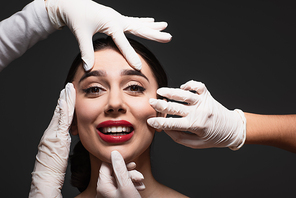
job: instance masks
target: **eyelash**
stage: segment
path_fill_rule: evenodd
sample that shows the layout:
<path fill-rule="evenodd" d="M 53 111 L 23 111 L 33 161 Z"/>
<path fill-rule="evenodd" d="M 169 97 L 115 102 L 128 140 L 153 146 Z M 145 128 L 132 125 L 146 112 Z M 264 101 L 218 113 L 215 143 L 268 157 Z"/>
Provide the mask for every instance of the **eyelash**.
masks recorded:
<path fill-rule="evenodd" d="M 137 93 L 143 93 L 146 89 L 143 87 L 139 85 L 135 84 L 132 84 L 128 86 L 123 90 L 127 90 L 130 89 L 129 91 L 130 91 L 136 94 Z M 136 91 L 132 91 L 131 89 L 134 88 L 135 90 L 135 88 L 139 90 Z"/>
<path fill-rule="evenodd" d="M 98 95 L 103 89 L 101 87 L 95 86 L 94 86 L 84 89 L 83 90 L 84 93 L 88 95 L 89 94 L 93 94 Z"/>
<path fill-rule="evenodd" d="M 134 94 L 139 94 L 143 93 L 146 89 L 143 87 L 139 85 L 135 84 L 130 84 L 132 85 L 128 85 L 125 89 L 124 87 L 124 90 L 132 92 Z M 100 87 L 96 86 L 94 86 L 84 89 L 83 90 L 84 93 L 88 95 L 92 94 L 93 95 L 99 95 L 104 89 Z M 134 90 L 134 91 L 132 90 L 133 88 Z M 136 89 L 138 90 L 135 90 Z"/>

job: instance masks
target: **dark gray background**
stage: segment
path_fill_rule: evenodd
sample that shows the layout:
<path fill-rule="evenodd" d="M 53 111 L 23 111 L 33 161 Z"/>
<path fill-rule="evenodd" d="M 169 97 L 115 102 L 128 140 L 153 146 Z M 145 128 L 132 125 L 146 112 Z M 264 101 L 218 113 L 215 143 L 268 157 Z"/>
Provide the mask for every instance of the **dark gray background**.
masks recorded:
<path fill-rule="evenodd" d="M 262 114 L 288 114 L 296 112 L 295 74 L 296 56 L 296 22 L 294 1 L 224 1 L 218 0 L 196 1 L 166 1 L 156 0 L 142 1 L 136 0 L 114 1 L 101 0 L 101 3 L 112 7 L 124 15 L 135 16 L 153 16 L 158 21 L 164 20 L 170 24 L 167 29 L 173 36 L 173 40 L 166 45 L 138 39 L 154 52 L 164 66 L 168 74 L 170 87 L 177 87 L 189 80 L 193 79 L 204 82 L 214 97 L 229 109 L 239 108 L 246 112 L 254 112 Z M 1 197 L 27 197 L 30 187 L 30 182 L 39 140 L 50 122 L 58 97 L 71 62 L 79 50 L 75 39 L 67 27 L 61 31 L 57 31 L 47 39 L 38 43 L 21 57 L 13 62 L 0 73 L 0 85 L 1 161 Z M 175 143 L 164 133 L 158 133 L 154 143 L 152 156 L 155 176 L 160 182 L 191 197 L 295 197 L 296 168 L 296 155 L 287 151 L 267 146 L 247 145 L 235 152 L 228 149 L 216 149 L 194 150 Z M 31 1 L 11 0 L 2 2 L 0 16 L 1 20 L 21 9 Z M 78 191 L 69 185 L 69 174 L 67 174 L 63 190 L 64 197 L 74 197 Z"/>

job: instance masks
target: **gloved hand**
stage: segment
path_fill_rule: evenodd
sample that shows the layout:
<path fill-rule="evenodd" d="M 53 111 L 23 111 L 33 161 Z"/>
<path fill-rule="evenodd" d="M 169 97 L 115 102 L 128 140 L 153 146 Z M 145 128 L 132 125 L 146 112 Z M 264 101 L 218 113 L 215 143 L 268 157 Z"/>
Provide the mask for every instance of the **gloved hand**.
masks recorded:
<path fill-rule="evenodd" d="M 163 100 L 150 99 L 150 104 L 156 111 L 169 114 L 183 116 L 180 118 L 164 118 L 158 117 L 147 119 L 148 124 L 154 128 L 163 130 L 175 141 L 186 146 L 194 148 L 228 147 L 233 150 L 239 149 L 244 143 L 246 136 L 246 119 L 243 112 L 237 109 L 232 111 L 227 109 L 214 99 L 203 83 L 194 81 L 190 81 L 179 87 L 182 89 L 162 88 L 158 89 L 157 93 L 160 95 L 176 101 L 185 102 L 189 104 L 182 104 L 174 102 L 167 102 Z M 189 92 L 194 90 L 196 93 Z M 192 133 L 183 132 L 188 131 Z"/>
<path fill-rule="evenodd" d="M 159 32 L 167 27 L 167 23 L 161 22 L 156 23 L 153 18 L 141 18 L 127 17 L 122 15 L 113 9 L 112 8 L 101 5 L 90 0 L 46 0 L 46 5 L 50 19 L 57 28 L 67 25 L 77 38 L 84 63 L 84 68 L 88 71 L 93 67 L 94 61 L 94 52 L 92 42 L 92 36 L 98 32 L 104 33 L 112 37 L 119 49 L 130 65 L 139 70 L 141 69 L 141 62 L 138 56 L 134 50 L 130 45 L 123 32 L 128 32 L 140 37 L 161 42 L 169 42 L 171 38 L 171 34 Z"/>
<path fill-rule="evenodd" d="M 72 83 L 68 83 L 65 88 L 61 91 L 59 100 L 57 105 L 52 119 L 48 127 L 44 133 L 38 147 L 38 152 L 36 158 L 34 170 L 32 173 L 32 180 L 30 192 L 29 197 L 51 197 L 55 198 L 58 197 L 62 197 L 61 193 L 61 189 L 63 185 L 65 173 L 67 165 L 70 147 L 71 138 L 68 131 L 72 121 L 74 110 L 76 95 L 75 90 Z"/>
<path fill-rule="evenodd" d="M 141 197 L 138 190 L 143 190 L 146 188 L 142 182 L 144 178 L 142 174 L 135 170 L 131 170 L 135 168 L 135 163 L 130 163 L 126 166 L 124 160 L 121 155 L 118 151 L 112 151 L 111 154 L 112 167 L 103 161 L 99 172 L 99 176 L 97 184 L 97 198 L 101 197 L 110 198 L 139 198 Z M 111 175 L 114 171 L 114 176 Z"/>

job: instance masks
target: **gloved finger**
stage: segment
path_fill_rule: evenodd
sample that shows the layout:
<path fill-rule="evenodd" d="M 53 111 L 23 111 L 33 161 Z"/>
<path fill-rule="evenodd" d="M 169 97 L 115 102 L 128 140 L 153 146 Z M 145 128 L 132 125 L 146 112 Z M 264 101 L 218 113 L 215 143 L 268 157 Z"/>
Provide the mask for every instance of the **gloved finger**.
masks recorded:
<path fill-rule="evenodd" d="M 172 37 L 171 34 L 165 32 L 161 32 L 158 30 L 153 29 L 145 27 L 141 27 L 143 28 L 138 29 L 135 31 L 131 31 L 131 33 L 135 35 L 146 39 L 155 41 L 163 43 L 166 43 L 170 41 Z"/>
<path fill-rule="evenodd" d="M 167 28 L 168 24 L 169 23 L 163 22 L 155 22 L 151 23 L 146 23 L 142 25 L 144 26 L 151 29 L 161 31 Z"/>
<path fill-rule="evenodd" d="M 142 182 L 144 180 L 144 176 L 139 171 L 135 170 L 130 170 L 132 171 L 128 171 L 129 178 L 134 182 Z"/>
<path fill-rule="evenodd" d="M 66 87 L 65 88 L 66 101 L 68 108 L 68 118 L 69 116 L 68 124 L 71 124 L 74 112 L 75 106 L 76 96 L 76 92 L 74 87 L 72 83 L 67 83 Z"/>
<path fill-rule="evenodd" d="M 190 81 L 189 81 L 186 83 L 180 86 L 181 89 L 186 90 L 193 90 L 197 92 L 199 94 L 201 94 L 205 92 L 206 91 L 206 87 L 204 83 L 203 85 L 203 83 L 192 80 Z"/>
<path fill-rule="evenodd" d="M 44 137 L 50 138 L 51 137 L 56 138 L 57 134 L 55 133 L 58 130 L 57 128 L 53 129 L 53 127 L 57 127 L 63 126 L 65 125 L 65 121 L 67 118 L 64 113 L 65 109 L 67 106 L 65 100 L 66 97 L 65 90 L 64 88 L 62 91 L 61 89 L 60 95 L 58 100 L 57 105 L 55 109 L 54 114 L 50 123 L 48 127 L 44 133 L 42 138 L 41 141 L 42 141 Z M 52 131 L 56 131 L 54 132 Z M 64 111 L 63 110 L 64 108 Z"/>
<path fill-rule="evenodd" d="M 99 170 L 99 180 L 102 179 L 105 181 L 109 181 L 112 180 L 112 175 L 111 177 L 113 170 L 112 172 L 112 167 L 109 166 L 106 162 L 102 162 L 101 166 Z"/>
<path fill-rule="evenodd" d="M 134 185 L 137 190 L 144 190 L 145 188 L 145 186 L 143 182 L 144 178 L 144 177 L 139 171 L 135 170 L 132 170 L 128 171 L 129 176 L 132 181 Z"/>
<path fill-rule="evenodd" d="M 66 97 L 65 90 L 64 88 L 61 92 L 60 97 L 58 101 L 58 104 L 60 108 L 60 114 L 58 127 L 58 131 L 68 131 L 68 117 L 67 115 L 68 111 L 68 107 L 66 101 Z"/>
<path fill-rule="evenodd" d="M 102 162 L 101 166 L 99 170 L 99 175 L 97 183 L 97 193 L 101 195 L 102 192 L 104 196 L 106 193 L 106 189 L 109 189 L 107 190 L 107 194 L 109 194 L 108 192 L 110 192 L 110 193 L 116 191 L 116 187 L 115 187 L 116 182 L 114 178 L 113 176 L 112 178 L 112 174 L 113 172 L 112 167 L 105 162 Z"/>
<path fill-rule="evenodd" d="M 124 32 L 118 31 L 110 36 L 112 37 L 112 38 L 114 42 L 127 61 L 131 66 L 132 67 L 137 70 L 141 70 L 142 66 L 141 60 L 140 59 L 138 55 L 132 47 L 125 36 Z"/>
<path fill-rule="evenodd" d="M 173 102 L 168 102 L 164 100 L 157 99 L 151 98 L 149 101 L 150 105 L 158 112 L 166 114 L 177 115 L 182 116 L 186 116 L 188 115 L 187 106 L 185 106 L 185 105 Z"/>
<path fill-rule="evenodd" d="M 127 169 L 123 158 L 119 152 L 115 150 L 111 152 L 111 160 L 113 168 L 114 173 L 117 181 L 117 184 L 120 186 L 125 186 L 131 183 L 131 181 L 129 177 Z"/>
<path fill-rule="evenodd" d="M 131 162 L 126 165 L 127 166 L 127 170 L 130 171 L 136 168 L 136 163 L 135 162 Z"/>
<path fill-rule="evenodd" d="M 145 188 L 145 186 L 143 182 L 142 182 L 144 178 L 144 176 L 139 172 L 135 170 L 132 170 L 136 168 L 136 163 L 132 162 L 131 162 L 127 164 L 127 168 L 129 172 L 129 176 L 131 179 L 133 183 L 137 190 L 144 190 Z"/>
<path fill-rule="evenodd" d="M 139 28 L 144 27 L 145 27 L 156 30 L 160 30 L 160 31 L 165 29 L 168 25 L 168 23 L 166 22 L 153 22 L 155 21 L 154 18 L 150 18 L 140 17 L 142 18 L 136 17 L 125 17 L 125 18 L 128 22 L 127 21 L 128 25 L 127 29 L 125 29 L 125 31 L 130 32 L 134 31 L 136 32 Z"/>
<path fill-rule="evenodd" d="M 134 185 L 137 190 L 140 191 L 145 190 L 145 186 L 143 182 L 133 182 Z"/>
<path fill-rule="evenodd" d="M 155 19 L 151 17 L 141 17 L 139 18 L 135 18 L 139 20 L 143 23 L 150 23 L 155 21 Z M 130 18 L 134 18 L 136 17 L 132 17 Z"/>
<path fill-rule="evenodd" d="M 156 129 L 167 130 L 174 130 L 183 131 L 187 131 L 189 124 L 187 120 L 188 119 L 182 118 L 168 118 L 158 117 L 148 118 L 147 122 L 150 126 Z"/>
<path fill-rule="evenodd" d="M 83 28 L 82 30 L 77 31 L 74 33 L 78 42 L 80 51 L 81 53 L 81 57 L 84 63 L 83 66 L 84 67 L 85 71 L 87 71 L 91 70 L 94 64 L 94 52 L 92 38 L 93 35 L 90 33 L 84 32 Z"/>
<path fill-rule="evenodd" d="M 185 146 L 192 148 L 207 148 L 207 142 L 203 139 L 196 135 L 197 134 L 186 133 L 182 131 L 164 130 L 164 132 L 170 136 L 174 141 Z"/>
<path fill-rule="evenodd" d="M 67 106 L 67 107 L 64 112 L 62 107 L 62 111 L 60 111 L 66 115 L 61 114 L 64 120 L 64 124 L 67 129 L 65 130 L 60 131 L 62 132 L 66 132 L 64 133 L 68 134 L 68 130 L 72 122 L 74 112 L 76 96 L 76 92 L 72 83 L 67 83 L 67 85 L 65 87 L 64 95 L 62 99 L 63 100 L 64 100 Z"/>
<path fill-rule="evenodd" d="M 61 134 L 57 134 L 68 138 L 70 137 L 68 133 L 69 128 L 71 124 L 73 118 L 75 103 L 76 93 L 74 87 L 72 83 L 68 83 L 65 87 L 66 88 L 62 90 L 60 96 L 58 103 L 59 103 L 60 110 L 59 129 L 58 131 L 62 133 Z"/>
<path fill-rule="evenodd" d="M 199 100 L 199 95 L 186 90 L 172 88 L 168 88 L 164 87 L 163 88 L 159 88 L 157 91 L 157 95 L 158 94 L 169 99 L 175 100 L 176 101 L 185 102 L 189 104 L 196 104 Z"/>
<path fill-rule="evenodd" d="M 76 92 L 72 83 L 67 83 L 67 84 L 65 87 L 65 93 L 64 91 L 65 97 L 64 96 L 67 107 L 66 110 L 68 112 L 64 112 L 61 108 L 61 119 L 65 119 L 64 122 L 64 127 L 66 127 L 62 130 L 59 130 L 60 133 L 57 134 L 60 135 L 60 138 L 64 137 L 63 138 L 68 140 L 69 141 L 68 143 L 72 142 L 71 141 L 71 137 L 69 133 L 69 129 L 72 122 L 74 113 L 76 96 Z M 62 114 L 65 113 L 65 115 Z"/>

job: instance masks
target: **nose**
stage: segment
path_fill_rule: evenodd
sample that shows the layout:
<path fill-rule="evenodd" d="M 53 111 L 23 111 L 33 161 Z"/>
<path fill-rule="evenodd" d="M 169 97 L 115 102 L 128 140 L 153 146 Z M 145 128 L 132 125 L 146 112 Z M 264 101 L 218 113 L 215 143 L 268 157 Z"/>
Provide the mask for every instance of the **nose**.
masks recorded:
<path fill-rule="evenodd" d="M 112 90 L 114 91 L 110 91 L 109 94 L 108 101 L 105 109 L 105 113 L 111 115 L 123 114 L 126 113 L 126 106 L 124 102 L 124 100 L 120 92 L 120 90 Z"/>

